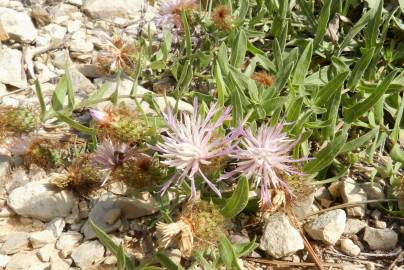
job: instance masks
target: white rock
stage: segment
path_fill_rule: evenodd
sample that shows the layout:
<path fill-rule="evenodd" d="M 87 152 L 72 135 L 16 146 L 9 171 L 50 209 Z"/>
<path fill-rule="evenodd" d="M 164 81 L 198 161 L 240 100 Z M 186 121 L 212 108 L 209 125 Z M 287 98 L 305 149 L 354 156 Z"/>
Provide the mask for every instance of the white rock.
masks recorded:
<path fill-rule="evenodd" d="M 104 247 L 97 241 L 95 240 L 96 241 L 91 241 L 83 243 L 79 247 L 75 249 L 71 255 L 72 258 L 76 264 L 78 266 L 85 269 L 86 268 L 98 262 L 103 258 L 105 251 Z"/>
<path fill-rule="evenodd" d="M 367 199 L 370 200 L 383 200 L 385 199 L 385 195 L 382 187 L 380 184 L 375 182 L 376 183 L 366 183 L 362 185 L 362 186 L 365 191 L 367 195 Z M 373 207 L 377 207 L 377 203 L 370 203 L 370 206 Z"/>
<path fill-rule="evenodd" d="M 11 258 L 10 256 L 0 254 L 0 268 L 3 267 L 3 268 L 7 266 L 5 265 L 7 265 Z"/>
<path fill-rule="evenodd" d="M 67 30 L 70 34 L 71 33 L 78 31 L 82 25 L 82 22 L 79 20 L 75 20 L 73 21 L 69 21 L 67 24 Z"/>
<path fill-rule="evenodd" d="M 70 44 L 70 50 L 74 52 L 87 53 L 93 51 L 94 47 L 93 43 L 85 39 L 73 39 Z"/>
<path fill-rule="evenodd" d="M 51 230 L 43 230 L 45 231 L 34 232 L 30 234 L 30 241 L 33 248 L 39 248 L 44 246 L 50 243 L 54 244 L 55 243 L 57 239 L 54 234 Z"/>
<path fill-rule="evenodd" d="M 0 155 L 0 185 L 1 187 L 4 183 L 5 177 L 9 174 L 10 170 L 10 161 L 8 157 Z"/>
<path fill-rule="evenodd" d="M 33 24 L 30 17 L 25 13 L 16 11 L 12 9 L 0 7 L 0 22 L 5 30 L 11 38 L 24 42 L 29 43 L 35 40 L 37 34 L 37 30 Z"/>
<path fill-rule="evenodd" d="M 0 49 L 0 82 L 14 86 L 20 88 L 24 88 L 28 86 L 27 79 L 26 81 L 25 75 L 23 78 L 22 71 L 23 73 L 22 64 L 22 55 L 21 51 L 4 47 L 5 48 Z M 0 17 L 1 15 L 1 7 L 0 9 Z"/>
<path fill-rule="evenodd" d="M 83 2 L 82 0 L 69 0 L 66 2 L 72 5 L 78 6 L 82 6 Z"/>
<path fill-rule="evenodd" d="M 300 219 L 301 218 L 303 218 L 311 212 L 311 207 L 314 201 L 314 193 L 311 193 L 293 202 L 293 205 L 292 210 L 296 217 Z"/>
<path fill-rule="evenodd" d="M 30 182 L 23 186 L 15 189 L 9 194 L 8 200 L 8 204 L 17 214 L 27 217 L 31 217 L 39 219 L 43 221 L 49 221 L 56 217 L 66 217 L 70 212 L 76 199 L 72 192 L 67 190 L 59 191 L 55 189 L 53 185 L 34 182 Z"/>
<path fill-rule="evenodd" d="M 14 232 L 7 235 L 3 244 L 0 250 L 0 253 L 3 254 L 8 255 L 16 253 L 27 248 L 28 246 L 29 240 L 29 233 L 25 232 Z"/>
<path fill-rule="evenodd" d="M 330 245 L 334 245 L 338 240 L 344 231 L 346 220 L 346 216 L 345 211 L 340 209 L 336 209 L 338 210 L 333 210 L 325 213 L 321 215 L 313 221 L 308 223 L 304 227 L 305 231 L 315 240 L 320 240 L 326 244 Z"/>
<path fill-rule="evenodd" d="M 38 250 L 37 255 L 43 262 L 49 262 L 51 257 L 55 250 L 54 245 L 55 244 L 48 244 L 42 247 Z"/>
<path fill-rule="evenodd" d="M 111 256 L 106 257 L 103 263 L 107 265 L 115 265 L 117 263 L 117 259 L 116 256 L 113 255 Z"/>
<path fill-rule="evenodd" d="M 66 257 L 71 254 L 71 253 L 75 247 L 77 247 L 83 238 L 83 236 L 78 232 L 73 231 L 69 231 L 67 232 L 63 232 L 56 243 L 56 248 L 62 252 L 63 257 Z"/>
<path fill-rule="evenodd" d="M 379 220 L 375 220 L 374 222 L 374 226 L 379 229 L 383 229 L 387 228 L 387 223 L 384 221 Z"/>
<path fill-rule="evenodd" d="M 285 214 L 281 213 L 277 213 L 267 218 L 264 228 L 263 233 L 260 242 L 260 248 L 272 257 L 279 258 L 283 257 L 288 256 L 304 248 L 304 242 L 298 230 L 293 227 L 290 223 L 288 218 Z"/>
<path fill-rule="evenodd" d="M 70 259 L 63 259 L 57 254 L 53 254 L 51 258 L 50 257 L 51 265 L 50 270 L 69 270 L 72 263 L 72 260 Z"/>
<path fill-rule="evenodd" d="M 315 195 L 316 200 L 321 204 L 321 206 L 328 208 L 331 204 L 333 201 L 333 200 L 329 191 L 324 185 L 316 190 Z"/>
<path fill-rule="evenodd" d="M 59 237 L 63 231 L 64 227 L 65 227 L 66 223 L 63 218 L 56 218 L 54 219 L 46 225 L 46 229 L 52 231 L 54 236 L 57 238 L 59 238 Z"/>
<path fill-rule="evenodd" d="M 66 28 L 61 26 L 57 24 L 52 23 L 42 28 L 41 31 L 42 31 L 51 37 L 52 40 L 63 40 L 66 34 L 67 30 Z"/>
<path fill-rule="evenodd" d="M 360 247 L 353 243 L 353 241 L 349 239 L 341 239 L 340 242 L 340 247 L 342 252 L 347 255 L 351 256 L 355 256 L 359 255 L 360 251 Z"/>
<path fill-rule="evenodd" d="M 147 6 L 147 1 L 137 0 L 116 0 L 112 1 L 96 0 L 87 0 L 84 4 L 83 9 L 88 15 L 94 19 L 112 19 L 116 17 L 126 17 L 129 15 L 135 16 L 140 14 L 142 7 L 146 4 Z"/>
<path fill-rule="evenodd" d="M 48 266 L 48 264 L 44 263 L 42 263 L 39 259 L 35 254 L 36 253 L 19 253 L 12 256 L 5 269 L 8 270 L 45 270 Z"/>
<path fill-rule="evenodd" d="M 398 234 L 394 231 L 390 229 L 377 229 L 369 227 L 367 227 L 364 234 L 363 238 L 368 244 L 371 250 L 388 250 L 393 249 L 396 245 L 398 241 Z"/>
<path fill-rule="evenodd" d="M 349 203 L 362 202 L 367 200 L 367 195 L 363 188 L 352 179 L 351 178 L 347 178 L 346 180 L 341 183 L 340 190 L 342 198 L 345 203 Z M 362 204 L 357 206 L 347 208 L 347 212 L 348 216 L 355 217 L 361 217 L 365 216 L 366 204 Z"/>
<path fill-rule="evenodd" d="M 367 227 L 367 223 L 361 220 L 353 218 L 348 218 L 345 225 L 344 234 L 356 234 L 366 227 Z"/>

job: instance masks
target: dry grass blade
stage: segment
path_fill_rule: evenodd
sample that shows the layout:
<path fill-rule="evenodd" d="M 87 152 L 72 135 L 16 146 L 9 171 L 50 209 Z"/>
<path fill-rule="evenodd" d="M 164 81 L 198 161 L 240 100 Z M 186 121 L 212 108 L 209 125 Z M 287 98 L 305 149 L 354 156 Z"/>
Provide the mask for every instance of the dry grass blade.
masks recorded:
<path fill-rule="evenodd" d="M 391 264 L 388 269 L 388 270 L 392 270 L 397 263 L 398 262 L 404 257 L 404 251 L 399 254 L 398 255 L 395 259 Z"/>
<path fill-rule="evenodd" d="M 245 260 L 263 264 L 267 265 L 271 265 L 277 267 L 313 267 L 317 266 L 316 263 L 304 262 L 291 262 L 275 260 L 264 259 L 260 259 L 256 258 L 246 257 Z M 325 267 L 330 267 L 334 269 L 343 269 L 344 267 L 351 266 L 351 264 L 331 263 L 323 263 L 321 264 Z"/>

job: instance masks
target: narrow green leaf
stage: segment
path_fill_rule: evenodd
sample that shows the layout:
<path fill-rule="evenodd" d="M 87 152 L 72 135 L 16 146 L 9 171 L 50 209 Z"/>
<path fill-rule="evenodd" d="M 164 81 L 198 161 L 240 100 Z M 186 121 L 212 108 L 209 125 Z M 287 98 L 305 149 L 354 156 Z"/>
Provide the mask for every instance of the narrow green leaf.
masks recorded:
<path fill-rule="evenodd" d="M 240 257 L 245 256 L 249 254 L 255 250 L 259 245 L 255 242 L 256 238 L 256 236 L 254 236 L 254 237 L 250 242 L 246 243 L 237 244 L 233 245 L 233 247 L 235 251 L 237 257 Z"/>
<path fill-rule="evenodd" d="M 37 78 L 35 81 L 35 87 L 36 95 L 38 99 L 40 105 L 41 111 L 41 119 L 43 118 L 46 113 L 46 106 L 43 95 L 42 90 L 42 89 L 38 80 Z"/>
<path fill-rule="evenodd" d="M 348 123 L 352 123 L 355 120 L 360 116 L 372 108 L 384 94 L 395 77 L 399 70 L 397 69 L 388 74 L 370 96 L 363 101 L 359 103 L 358 103 L 344 111 L 344 117 Z"/>
<path fill-rule="evenodd" d="M 119 251 L 119 246 L 113 241 L 111 237 L 107 234 L 94 223 L 93 223 L 91 219 L 88 220 L 90 221 L 88 221 L 95 234 L 101 243 L 103 245 L 109 250 L 110 250 L 113 255 L 117 256 Z"/>
<path fill-rule="evenodd" d="M 371 61 L 375 50 L 375 48 L 371 48 L 366 50 L 366 51 L 362 56 L 359 61 L 355 66 L 349 78 L 347 83 L 347 87 L 352 90 L 354 90 L 356 86 L 359 82 L 363 75 L 367 67 Z"/>
<path fill-rule="evenodd" d="M 329 99 L 333 97 L 334 93 L 341 90 L 341 88 L 343 85 L 349 73 L 350 72 L 346 71 L 338 75 L 321 88 L 320 89 L 315 102 L 318 106 L 322 105 L 328 101 Z"/>
<path fill-rule="evenodd" d="M 125 270 L 126 268 L 126 260 L 123 246 L 121 244 L 118 250 L 117 259 L 117 266 L 118 270 Z"/>
<path fill-rule="evenodd" d="M 237 258 L 234 250 L 231 243 L 224 234 L 219 237 L 219 250 L 220 256 L 223 262 L 228 268 L 229 269 L 237 269 L 241 270 L 237 262 Z"/>
<path fill-rule="evenodd" d="M 159 252 L 155 254 L 156 259 L 160 262 L 160 264 L 168 270 L 182 270 L 183 268 L 179 265 L 175 263 L 168 257 L 164 254 L 160 252 Z"/>
<path fill-rule="evenodd" d="M 326 32 L 330 15 L 330 10 L 332 1 L 330 0 L 326 0 L 320 12 L 320 14 L 313 44 L 314 50 L 318 48 L 319 45 L 323 39 Z"/>
<path fill-rule="evenodd" d="M 305 173 L 312 174 L 316 173 L 320 171 L 328 166 L 333 162 L 334 158 L 338 155 L 341 150 L 347 139 L 348 135 L 346 131 L 338 136 L 332 141 L 323 149 L 321 150 L 315 155 L 315 159 L 310 161 L 304 165 L 303 170 Z"/>
<path fill-rule="evenodd" d="M 398 109 L 397 112 L 395 119 L 394 127 L 391 133 L 391 138 L 394 144 L 395 143 L 396 143 L 399 137 L 399 134 L 401 130 L 400 125 L 404 111 L 404 97 L 400 97 L 401 101 Z"/>
<path fill-rule="evenodd" d="M 400 148 L 400 144 L 396 143 L 392 148 L 389 154 L 390 156 L 393 160 L 401 163 L 404 164 L 404 151 Z"/>
<path fill-rule="evenodd" d="M 236 189 L 233 193 L 232 195 L 227 201 L 225 205 L 222 209 L 221 212 L 223 216 L 227 218 L 231 218 L 235 216 L 241 212 L 246 206 L 248 203 L 249 184 L 247 179 L 243 176 L 239 181 L 239 182 Z"/>
<path fill-rule="evenodd" d="M 191 43 L 191 39 L 190 30 L 187 17 L 187 13 L 185 9 L 184 8 L 181 12 L 182 25 L 184 30 L 185 36 L 185 41 L 186 55 L 188 59 L 190 58 L 192 51 Z"/>
<path fill-rule="evenodd" d="M 356 22 L 356 23 L 350 30 L 346 36 L 345 36 L 343 41 L 342 44 L 341 44 L 337 55 L 340 55 L 343 50 L 350 44 L 352 40 L 368 23 L 370 17 L 371 11 L 371 10 L 367 12 Z"/>
<path fill-rule="evenodd" d="M 227 47 L 225 43 L 223 42 L 220 46 L 218 51 L 217 60 L 220 66 L 223 76 L 227 76 L 227 75 L 229 72 L 229 65 L 228 60 Z"/>
<path fill-rule="evenodd" d="M 80 104 L 77 104 L 76 108 L 82 108 L 91 106 L 96 104 L 100 102 L 104 95 L 108 90 L 110 88 L 110 84 L 108 83 L 103 83 L 100 88 L 93 94 L 79 103 Z"/>
<path fill-rule="evenodd" d="M 218 102 L 220 106 L 224 106 L 225 101 L 225 97 L 227 94 L 226 87 L 222 74 L 219 64 L 218 65 L 217 60 L 214 65 L 214 67 L 213 71 L 216 84 L 216 87 L 218 95 Z"/>
<path fill-rule="evenodd" d="M 66 67 L 65 70 L 66 82 L 67 92 L 68 102 L 68 106 L 70 110 L 73 110 L 75 104 L 74 91 L 71 78 L 70 72 L 68 67 Z"/>
<path fill-rule="evenodd" d="M 377 39 L 379 32 L 379 28 L 381 24 L 382 19 L 383 1 L 384 0 L 379 0 L 379 4 L 377 8 L 378 9 L 372 8 L 371 11 L 372 11 L 370 20 L 366 29 L 368 30 L 365 33 L 365 39 L 366 47 L 368 48 L 375 47 L 377 43 Z"/>
<path fill-rule="evenodd" d="M 404 13 L 404 0 L 398 0 L 400 7 L 402 13 Z"/>
<path fill-rule="evenodd" d="M 289 62 L 284 68 L 280 69 L 276 76 L 277 79 L 276 80 L 274 85 L 275 93 L 276 94 L 280 93 L 287 83 L 294 66 L 294 62 Z"/>
<path fill-rule="evenodd" d="M 310 65 L 313 49 L 313 42 L 311 39 L 306 46 L 297 63 L 295 69 L 292 81 L 294 85 L 295 84 L 303 84 L 306 75 Z"/>
<path fill-rule="evenodd" d="M 58 111 L 63 109 L 66 95 L 67 91 L 67 83 L 66 74 L 62 76 L 59 81 L 52 96 L 51 102 L 52 108 L 54 111 Z"/>
<path fill-rule="evenodd" d="M 353 151 L 357 149 L 366 143 L 368 143 L 377 135 L 379 131 L 379 127 L 376 127 L 365 134 L 344 144 L 340 152 L 341 154 L 344 153 L 348 153 Z"/>
<path fill-rule="evenodd" d="M 230 62 L 234 67 L 240 67 L 244 60 L 247 49 L 247 37 L 244 31 L 242 30 L 241 29 L 232 45 L 231 55 Z"/>
<path fill-rule="evenodd" d="M 83 125 L 75 121 L 71 118 L 60 112 L 55 111 L 57 112 L 55 112 L 57 118 L 61 121 L 65 122 L 66 123 L 72 128 L 85 134 L 92 135 L 96 134 L 96 130 L 94 128 L 90 128 Z"/>

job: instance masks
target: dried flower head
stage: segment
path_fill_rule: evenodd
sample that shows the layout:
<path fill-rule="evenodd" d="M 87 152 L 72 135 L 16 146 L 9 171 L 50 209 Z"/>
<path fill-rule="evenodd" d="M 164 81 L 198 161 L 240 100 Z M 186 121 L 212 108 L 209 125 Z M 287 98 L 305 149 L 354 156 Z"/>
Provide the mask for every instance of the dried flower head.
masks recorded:
<path fill-rule="evenodd" d="M 161 246 L 165 248 L 176 243 L 184 256 L 191 256 L 192 251 L 196 249 L 203 249 L 216 245 L 220 235 L 226 233 L 226 228 L 225 219 L 220 212 L 216 205 L 211 202 L 208 202 L 198 199 L 187 203 L 180 214 L 177 222 L 169 224 L 161 223 L 157 223 L 157 231 L 161 241 Z"/>
<path fill-rule="evenodd" d="M 135 67 L 134 57 L 138 50 L 136 45 L 134 43 L 130 43 L 123 39 L 119 36 L 115 36 L 112 41 L 108 45 L 106 49 L 99 54 L 96 58 L 95 62 L 100 66 L 101 70 L 108 74 L 121 70 L 127 74 L 131 74 Z"/>
<path fill-rule="evenodd" d="M 215 25 L 219 30 L 224 31 L 228 30 L 230 29 L 232 25 L 231 18 L 231 12 L 229 6 L 225 5 L 220 5 L 216 7 L 215 7 L 212 14 L 212 20 Z"/>
<path fill-rule="evenodd" d="M 133 154 L 133 149 L 129 148 L 127 144 L 121 143 L 117 144 L 113 143 L 111 139 L 109 139 L 104 141 L 101 145 L 99 145 L 95 153 L 94 160 L 95 164 L 101 169 L 111 171 L 122 164 L 126 160 Z"/>
<path fill-rule="evenodd" d="M 182 28 L 181 12 L 184 10 L 189 12 L 195 8 L 196 4 L 196 0 L 158 0 L 158 14 L 156 18 L 157 24 L 168 28 L 173 27 L 180 29 Z"/>
<path fill-rule="evenodd" d="M 300 162 L 308 159 L 301 159 L 295 160 L 289 154 L 290 150 L 296 145 L 298 141 L 293 141 L 282 131 L 284 125 L 280 123 L 275 126 L 262 125 L 254 137 L 252 129 L 246 129 L 242 130 L 242 137 L 240 143 L 231 156 L 237 159 L 237 168 L 232 171 L 225 174 L 222 178 L 225 179 L 239 173 L 246 177 L 255 179 L 255 184 L 260 190 L 260 205 L 263 210 L 271 209 L 272 203 L 272 190 L 284 190 L 286 198 L 290 199 L 294 196 L 292 190 L 285 180 L 280 176 L 284 174 L 301 174 L 295 167 L 290 164 Z"/>
<path fill-rule="evenodd" d="M 90 109 L 90 114 L 95 121 L 96 122 L 97 134 L 101 139 L 105 139 L 110 138 L 116 141 L 120 141 L 130 145 L 153 139 L 152 138 L 156 135 L 152 128 L 148 124 L 139 114 L 138 112 L 124 105 L 119 105 L 119 106 L 102 111 Z"/>
<path fill-rule="evenodd" d="M 231 135 L 224 137 L 219 136 L 216 131 L 230 115 L 230 108 L 225 108 L 216 121 L 212 118 L 221 110 L 214 104 L 207 113 L 206 117 L 202 117 L 198 112 L 198 102 L 195 98 L 194 105 L 194 111 L 190 116 L 187 112 L 182 112 L 179 120 L 175 118 L 170 109 L 164 116 L 169 129 L 166 136 L 162 136 L 163 142 L 157 144 L 153 149 L 159 152 L 164 161 L 161 162 L 170 167 L 177 169 L 177 173 L 163 186 L 162 193 L 175 181 L 180 184 L 184 179 L 189 178 L 191 185 L 191 198 L 196 195 L 195 176 L 199 175 L 210 188 L 219 196 L 221 196 L 219 189 L 208 179 L 202 171 L 203 167 L 211 165 L 213 161 L 228 154 L 231 150 L 230 143 L 232 139 Z"/>
<path fill-rule="evenodd" d="M 0 108 L 0 132 L 5 133 L 9 132 L 19 134 L 28 133 L 36 129 L 39 123 L 39 120 L 36 114 L 30 108 L 24 107 L 19 107 L 5 106 Z"/>
<path fill-rule="evenodd" d="M 260 85 L 264 87 L 271 87 L 274 82 L 274 78 L 270 75 L 264 71 L 259 71 L 261 72 L 254 72 L 251 77 L 254 81 L 255 81 Z"/>
<path fill-rule="evenodd" d="M 22 156 L 24 163 L 28 166 L 34 164 L 45 169 L 49 169 L 58 167 L 63 165 L 63 158 L 65 147 L 64 145 L 57 141 L 46 138 L 39 136 L 34 135 L 32 136 L 23 136 L 16 139 L 9 149 L 10 152 L 15 156 Z"/>
<path fill-rule="evenodd" d="M 76 191 L 78 194 L 86 196 L 95 190 L 101 185 L 103 176 L 98 168 L 94 167 L 92 155 L 90 154 L 84 154 L 74 160 L 67 170 L 67 174 L 58 176 L 54 178 L 52 182 L 60 188 L 64 189 L 69 187 Z"/>

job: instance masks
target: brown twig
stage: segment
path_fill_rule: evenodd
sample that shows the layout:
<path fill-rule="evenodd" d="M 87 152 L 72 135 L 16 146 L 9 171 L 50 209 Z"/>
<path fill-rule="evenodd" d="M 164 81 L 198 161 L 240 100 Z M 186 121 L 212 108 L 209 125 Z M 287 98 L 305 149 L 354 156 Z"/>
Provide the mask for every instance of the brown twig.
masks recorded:
<path fill-rule="evenodd" d="M 387 270 L 392 270 L 394 266 L 395 266 L 397 262 L 401 260 L 401 259 L 404 255 L 404 251 L 399 254 L 398 255 L 395 259 L 390 265 Z"/>

